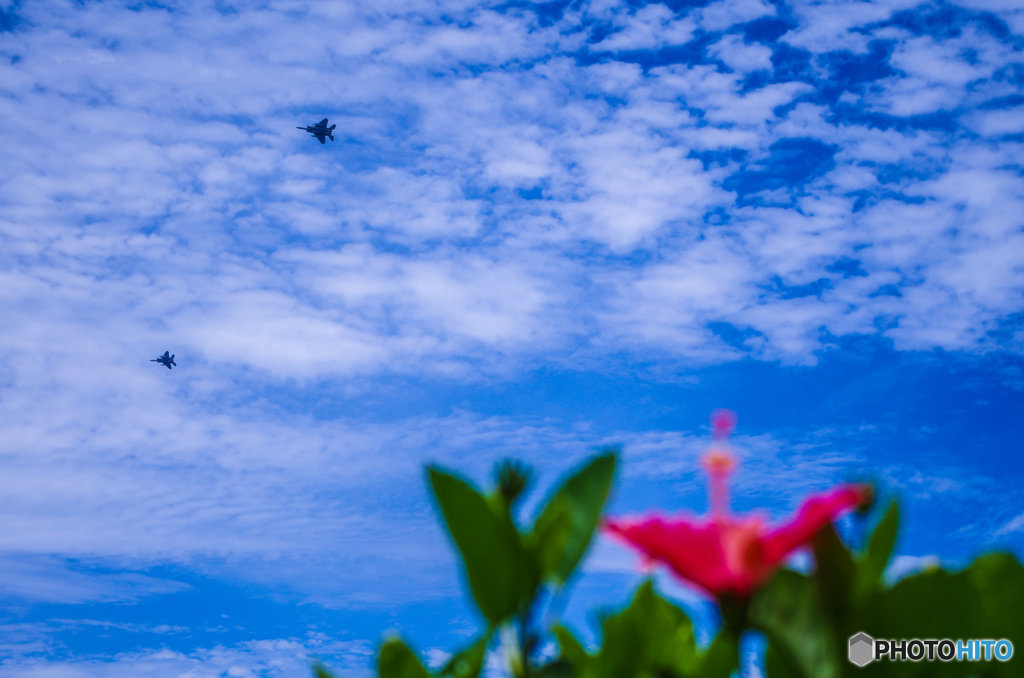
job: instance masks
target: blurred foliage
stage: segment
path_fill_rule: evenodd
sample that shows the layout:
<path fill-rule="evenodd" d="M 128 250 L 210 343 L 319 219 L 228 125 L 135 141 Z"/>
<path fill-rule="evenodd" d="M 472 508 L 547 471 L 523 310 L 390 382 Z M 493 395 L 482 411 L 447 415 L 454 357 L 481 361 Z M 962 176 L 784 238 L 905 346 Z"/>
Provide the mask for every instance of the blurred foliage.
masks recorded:
<path fill-rule="evenodd" d="M 650 578 L 641 584 L 626 607 L 600 620 L 600 645 L 589 649 L 556 620 L 549 628 L 539 628 L 537 610 L 544 591 L 558 591 L 574 574 L 597 530 L 617 467 L 617 453 L 611 451 L 595 456 L 569 475 L 542 504 L 531 524 L 519 524 L 514 508 L 530 484 L 530 469 L 508 461 L 495 468 L 495 488 L 486 494 L 453 472 L 434 466 L 427 468 L 428 483 L 447 532 L 458 554 L 467 588 L 484 624 L 479 635 L 436 670 L 430 670 L 400 638 L 390 638 L 381 645 L 376 666 L 380 678 L 475 678 L 482 674 L 489 649 L 501 642 L 507 673 L 515 678 L 728 678 L 740 668 L 739 642 L 745 632 L 758 631 L 767 642 L 760 665 L 767 678 L 931 678 L 1024 676 L 1024 659 L 1015 657 L 1009 662 L 876 661 L 860 669 L 847 659 L 849 638 L 859 632 L 886 639 L 1008 639 L 1019 649 L 1024 641 L 1024 569 L 1013 555 L 999 552 L 982 555 L 961 571 L 951 571 L 934 566 L 891 583 L 884 577 L 893 554 L 900 522 L 899 507 L 894 500 L 887 506 L 859 552 L 853 552 L 830 525 L 818 533 L 813 540 L 814 569 L 807 573 L 782 568 L 747 599 L 718 599 L 724 625 L 706 648 L 698 645 L 691 620 L 683 610 L 659 594 Z M 554 640 L 554 651 L 537 656 L 544 640 Z M 320 664 L 314 665 L 315 678 L 332 678 Z"/>
<path fill-rule="evenodd" d="M 893 552 L 899 525 L 899 505 L 892 501 L 860 553 L 852 553 L 831 527 L 821 530 L 813 544 L 815 568 L 809 575 L 783 569 L 757 593 L 751 606 L 750 625 L 764 632 L 769 642 L 765 660 L 766 678 L 826 678 L 834 676 L 939 678 L 977 676 L 1007 677 L 1024 675 L 1024 660 L 1016 656 L 1009 662 L 877 661 L 859 668 L 847 660 L 849 638 L 862 631 L 877 639 L 1008 639 L 1019 649 L 1024 641 L 1024 566 L 1009 553 L 992 553 L 980 556 L 967 567 L 955 573 L 934 565 L 889 585 L 883 576 Z"/>

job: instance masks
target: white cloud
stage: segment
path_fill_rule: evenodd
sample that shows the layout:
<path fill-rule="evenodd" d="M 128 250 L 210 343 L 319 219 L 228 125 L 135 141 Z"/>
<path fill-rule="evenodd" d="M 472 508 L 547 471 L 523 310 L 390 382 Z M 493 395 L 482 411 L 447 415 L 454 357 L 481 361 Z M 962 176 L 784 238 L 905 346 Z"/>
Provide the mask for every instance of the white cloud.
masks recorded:
<path fill-rule="evenodd" d="M 771 4 L 762 0 L 722 0 L 718 2 L 713 2 L 698 11 L 699 25 L 707 31 L 715 31 L 722 30 L 734 25 L 776 15 L 776 8 Z"/>
<path fill-rule="evenodd" d="M 738 253 L 724 238 L 710 238 L 694 245 L 690 250 L 667 262 L 651 267 L 639 274 L 632 272 L 620 275 L 612 287 L 617 290 L 610 312 L 604 317 L 607 329 L 604 333 L 613 338 L 619 333 L 659 347 L 671 346 L 673 354 L 713 362 L 738 356 L 737 352 L 716 342 L 707 327 L 708 321 L 742 307 L 755 293 L 753 287 L 756 281 Z"/>
<path fill-rule="evenodd" d="M 651 49 L 684 44 L 691 39 L 696 28 L 692 20 L 675 18 L 672 10 L 661 4 L 656 3 L 647 5 L 629 14 L 624 12 L 616 14 L 614 24 L 617 30 L 591 47 L 596 51 L 618 51 Z"/>
<path fill-rule="evenodd" d="M 986 137 L 997 137 L 1005 135 L 1015 135 L 1024 133 L 1024 111 L 1019 107 L 1002 109 L 979 111 L 968 117 L 965 122 L 967 126 Z"/>
<path fill-rule="evenodd" d="M 771 58 L 772 50 L 766 46 L 747 43 L 742 37 L 732 34 L 728 34 L 709 47 L 709 53 L 724 62 L 734 71 L 745 72 L 760 70 L 770 70 L 772 66 Z"/>
<path fill-rule="evenodd" d="M 234 678 L 272 678 L 310 674 L 313 658 L 318 656 L 329 660 L 328 664 L 332 670 L 343 671 L 345 676 L 366 677 L 374 675 L 370 668 L 372 652 L 366 644 L 334 641 L 314 636 L 309 639 L 267 639 L 250 641 L 231 646 L 216 646 L 181 652 L 160 648 L 121 653 L 109 658 L 90 658 L 85 656 L 63 660 L 35 658 L 8 659 L 0 669 L 2 675 L 32 678 L 164 678 L 171 675 L 181 678 L 213 678 L 223 676 Z"/>
<path fill-rule="evenodd" d="M 643 71 L 639 65 L 619 62 L 609 62 L 587 66 L 584 72 L 596 82 L 598 87 L 603 91 L 619 95 L 628 94 L 637 86 L 642 85 Z"/>
<path fill-rule="evenodd" d="M 834 141 L 839 130 L 833 125 L 825 121 L 829 111 L 825 107 L 809 103 L 800 103 L 793 108 L 782 121 L 778 122 L 774 127 L 773 132 L 781 137 L 798 138 L 816 138 L 827 142 Z"/>
<path fill-rule="evenodd" d="M 1022 513 L 1013 518 L 1008 521 L 994 532 L 993 536 L 997 538 L 1015 534 L 1024 531 L 1024 513 Z"/>
<path fill-rule="evenodd" d="M 1000 19 L 1006 22 L 1014 33 L 1018 35 L 1024 33 L 1024 10 L 1016 0 L 957 0 L 956 5 L 963 7 L 996 13 Z"/>
<path fill-rule="evenodd" d="M 607 303 L 583 296 L 591 281 L 625 277 L 667 280 L 711 210 L 737 211 L 720 183 L 741 165 L 734 159 L 705 168 L 691 151 L 739 149 L 759 163 L 779 137 L 811 137 L 838 144 L 837 165 L 812 190 L 881 192 L 874 163 L 912 163 L 933 176 L 946 170 L 942 133 L 883 130 L 834 122 L 825 106 L 803 102 L 777 120 L 776 111 L 812 89 L 808 83 L 782 82 L 743 92 L 740 77 L 705 66 L 671 65 L 644 70 L 615 61 L 582 68 L 556 51 L 573 40 L 563 24 L 541 29 L 525 14 L 467 13 L 464 35 L 447 26 L 428 28 L 429 40 L 403 40 L 409 49 L 425 50 L 419 62 L 394 55 L 388 36 L 407 36 L 417 29 L 403 12 L 433 12 L 415 4 L 370 16 L 349 8 L 308 32 L 308 53 L 287 44 L 300 27 L 274 24 L 271 10 L 206 20 L 198 13 L 141 13 L 126 24 L 111 20 L 113 9 L 61 7 L 45 19 L 59 31 L 84 26 L 69 44 L 32 31 L 16 34 L 21 61 L 8 67 L 11 167 L 3 192 L 12 250 L 38 258 L 12 280 L 27 307 L 52 292 L 30 281 L 43 275 L 43 258 L 61 257 L 55 299 L 41 305 L 71 323 L 75 306 L 111 265 L 126 272 L 123 284 L 101 283 L 109 297 L 98 305 L 126 315 L 157 301 L 170 313 L 143 312 L 147 323 L 166 323 L 206 359 L 270 370 L 280 378 L 396 369 L 468 374 L 473 361 L 530 360 L 529 346 L 566 349 L 588 331 L 593 345 L 608 346 L 637 337 L 681 338 L 672 329 L 710 320 L 754 326 L 793 306 L 802 310 L 789 329 L 765 327 L 749 340 L 761 356 L 786 355 L 800 363 L 822 347 L 815 326 L 869 332 L 872 313 L 891 314 L 893 300 L 875 301 L 867 284 L 842 283 L 830 299 L 781 304 L 750 295 L 773 276 L 814 280 L 831 257 L 849 256 L 867 240 L 801 228 L 797 212 L 745 221 L 735 272 L 717 281 L 740 306 L 730 312 L 646 318 L 620 292 Z M 893 270 L 948 271 L 948 278 L 905 297 L 894 337 L 918 337 L 921 323 L 934 345 L 966 349 L 974 340 L 959 330 L 940 335 L 916 309 L 930 308 L 966 281 L 984 291 L 988 324 L 1009 313 L 1017 276 L 995 257 L 1005 242 L 976 240 L 954 268 L 921 267 L 916 233 L 876 228 L 890 211 L 911 224 L 934 216 L 933 206 L 886 202 L 854 217 L 849 199 L 831 221 L 870 225 L 874 280 L 892 282 Z M 989 38 L 967 30 L 955 41 L 901 36 L 892 63 L 910 75 L 884 83 L 871 100 L 899 114 L 932 109 L 992 71 L 1008 54 Z M 739 69 L 765 67 L 770 48 L 727 35 L 709 49 Z M 328 258 L 359 245 L 362 270 L 256 262 L 276 250 L 275 262 L 318 250 Z M 649 271 L 617 272 L 615 263 L 574 258 L 593 242 L 615 254 L 659 251 Z M 287 132 L 326 109 L 345 133 L 323 150 Z M 69 131 L 46 147 L 12 140 L 31 137 L 27 123 L 59 114 Z M 718 3 L 702 13 L 748 20 L 770 10 L 757 3 Z M 659 41 L 675 15 L 659 4 L 617 21 L 658 23 Z M 989 111 L 966 119 L 983 134 L 1009 130 L 1006 113 Z M 972 280 L 966 271 L 982 260 L 995 263 L 1005 282 Z M 198 48 L 192 41 L 213 35 L 245 36 L 224 49 Z M 843 4 L 844 27 L 897 8 L 882 5 L 861 16 Z M 684 355 L 712 336 L 696 326 L 678 346 Z M 459 65 L 511 61 L 520 65 L 468 74 Z M 1010 212 L 1008 204 L 973 223 L 991 229 Z M 452 256 L 448 242 L 487 250 L 479 257 Z M 923 97 L 893 98 L 894 87 L 917 87 Z M 704 349 L 707 360 L 730 359 L 734 349 Z M 339 294 L 340 287 L 384 289 L 392 293 Z M 80 51 L 93 55 L 94 68 L 71 66 Z M 904 180 L 894 187 L 915 197 L 922 189 Z M 389 251 L 394 245 L 414 252 L 411 262 Z M 972 66 L 963 56 L 972 45 L 982 58 Z M 984 183 L 991 161 L 975 172 L 973 181 Z M 685 298 L 669 309 L 701 306 Z M 519 189 L 535 191 L 532 201 L 518 198 Z M 46 82 L 50 90 L 31 91 L 31 82 Z"/>
<path fill-rule="evenodd" d="M 553 341 L 557 334 L 545 328 L 544 318 L 554 316 L 565 302 L 556 287 L 560 277 L 555 271 L 545 272 L 545 262 L 535 259 L 531 264 L 494 260 L 486 256 L 454 254 L 417 258 L 381 254 L 366 246 L 353 246 L 333 252 L 291 252 L 281 257 L 296 267 L 296 276 L 313 298 L 324 300 L 328 308 L 339 308 L 338 323 L 346 317 L 358 318 L 379 356 L 397 370 L 404 364 L 413 369 L 426 354 L 458 358 L 478 344 L 508 350 L 523 350 Z M 360 355 L 351 357 L 353 367 L 374 368 L 373 362 Z M 332 343 L 317 342 L 327 351 L 344 355 L 344 348 Z"/>
<path fill-rule="evenodd" d="M 918 0 L 888 0 L 873 2 L 863 2 L 856 0 L 807 0 L 794 3 L 794 13 L 798 21 L 798 26 L 785 34 L 781 39 L 789 44 L 817 53 L 844 50 L 860 53 L 866 53 L 870 35 L 852 29 L 886 19 L 896 12 L 913 8 L 919 4 Z"/>
<path fill-rule="evenodd" d="M 0 595 L 18 600 L 40 601 L 49 603 L 76 604 L 86 602 L 134 602 L 141 598 L 177 592 L 191 588 L 186 584 L 130 572 L 100 574 L 76 569 L 52 557 L 34 557 L 18 554 L 14 556 L 0 554 L 6 576 L 0 584 Z"/>
<path fill-rule="evenodd" d="M 962 87 L 983 76 L 984 71 L 965 62 L 957 53 L 959 45 L 947 42 L 939 43 L 928 37 L 904 39 L 891 56 L 890 62 L 909 76 L 925 79 L 932 83 Z"/>
<path fill-rule="evenodd" d="M 608 245 L 613 251 L 626 251 L 643 244 L 660 229 L 673 221 L 696 218 L 707 206 L 713 194 L 710 178 L 703 171 L 699 162 L 686 157 L 686 149 L 657 144 L 653 148 L 648 136 L 631 129 L 581 136 L 570 141 L 579 177 L 575 194 L 579 199 L 560 205 L 564 217 L 582 225 L 587 235 Z"/>
<path fill-rule="evenodd" d="M 955 110 L 966 103 L 981 103 L 989 99 L 1010 94 L 1016 90 L 994 75 L 1012 59 L 1006 46 L 991 36 L 968 26 L 957 38 L 938 40 L 931 37 L 900 35 L 889 62 L 900 73 L 872 84 L 867 98 L 871 106 L 877 110 L 897 116 L 907 116 Z"/>
<path fill-rule="evenodd" d="M 757 130 L 774 118 L 774 109 L 791 101 L 795 96 L 810 91 L 811 87 L 803 83 L 793 82 L 771 84 L 756 90 L 740 93 L 741 81 L 738 75 L 721 73 L 711 66 L 701 65 L 685 68 L 674 66 L 659 67 L 651 70 L 663 92 L 671 92 L 688 107 L 701 109 L 710 121 L 723 126 L 740 125 Z"/>
<path fill-rule="evenodd" d="M 885 578 L 888 582 L 892 583 L 911 575 L 934 568 L 940 567 L 941 563 L 938 557 L 933 555 L 920 556 L 904 555 L 897 555 L 892 560 L 885 572 Z"/>

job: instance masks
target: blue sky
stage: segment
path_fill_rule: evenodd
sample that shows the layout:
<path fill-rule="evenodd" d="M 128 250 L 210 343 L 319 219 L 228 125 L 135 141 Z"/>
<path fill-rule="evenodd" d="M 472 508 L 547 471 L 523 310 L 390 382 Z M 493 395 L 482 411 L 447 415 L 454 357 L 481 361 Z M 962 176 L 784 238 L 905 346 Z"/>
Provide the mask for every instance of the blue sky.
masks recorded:
<path fill-rule="evenodd" d="M 706 496 L 696 460 L 707 443 L 709 411 L 726 406 L 739 412 L 735 505 L 782 518 L 807 494 L 851 478 L 874 477 L 904 500 L 906 520 L 895 571 L 938 560 L 956 564 L 992 547 L 1024 552 L 1024 473 L 1019 454 L 1024 398 L 1024 7 L 1015 0 L 832 2 L 467 2 L 461 1 L 134 3 L 0 0 L 0 570 L 0 677 L 302 676 L 315 655 L 354 678 L 365 676 L 381 634 L 397 628 L 433 662 L 478 627 L 423 486 L 422 464 L 440 461 L 484 482 L 495 460 L 515 455 L 536 467 L 539 493 L 597 446 L 624 445 L 612 511 L 704 511 Z M 640 577 L 633 555 L 602 539 L 589 556 L 567 604 L 571 625 L 587 630 L 590 609 L 624 600 Z M 295 128 L 328 116 L 339 128 L 325 147 Z M 696 595 L 664 579 L 663 588 L 700 614 Z M 166 349 L 178 355 L 171 373 L 148 361 Z"/>

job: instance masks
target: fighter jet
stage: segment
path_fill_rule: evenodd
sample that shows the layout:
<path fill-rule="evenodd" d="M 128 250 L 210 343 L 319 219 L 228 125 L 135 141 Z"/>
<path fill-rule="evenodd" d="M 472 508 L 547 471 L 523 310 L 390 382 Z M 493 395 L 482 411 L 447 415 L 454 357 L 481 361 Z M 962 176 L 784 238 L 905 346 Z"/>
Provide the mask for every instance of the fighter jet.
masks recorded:
<path fill-rule="evenodd" d="M 334 141 L 333 131 L 337 124 L 328 126 L 327 125 L 329 119 L 325 118 L 321 121 L 313 125 L 302 127 L 298 127 L 296 128 L 310 133 L 319 140 L 321 144 L 325 144 L 325 139 L 329 138 Z"/>
<path fill-rule="evenodd" d="M 162 365 L 172 370 L 172 366 L 176 366 L 176 362 L 174 360 L 174 355 L 169 353 L 169 351 L 165 351 L 165 353 L 161 356 L 156 359 L 151 359 L 151 362 L 157 362 Z"/>

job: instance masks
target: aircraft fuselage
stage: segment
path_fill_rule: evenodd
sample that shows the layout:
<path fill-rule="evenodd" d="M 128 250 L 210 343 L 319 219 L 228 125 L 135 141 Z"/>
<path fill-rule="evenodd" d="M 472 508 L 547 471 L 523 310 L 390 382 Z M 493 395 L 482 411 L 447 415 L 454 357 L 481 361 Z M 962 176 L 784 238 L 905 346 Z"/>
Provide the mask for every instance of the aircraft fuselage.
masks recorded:
<path fill-rule="evenodd" d="M 337 125 L 326 126 L 326 120 L 314 125 L 302 126 L 296 128 L 307 132 L 313 135 L 322 143 L 324 143 L 326 137 L 334 141 L 333 132 Z"/>

